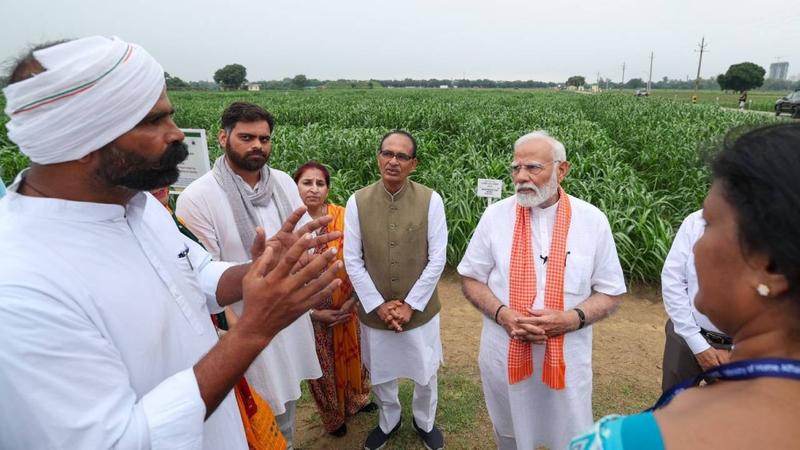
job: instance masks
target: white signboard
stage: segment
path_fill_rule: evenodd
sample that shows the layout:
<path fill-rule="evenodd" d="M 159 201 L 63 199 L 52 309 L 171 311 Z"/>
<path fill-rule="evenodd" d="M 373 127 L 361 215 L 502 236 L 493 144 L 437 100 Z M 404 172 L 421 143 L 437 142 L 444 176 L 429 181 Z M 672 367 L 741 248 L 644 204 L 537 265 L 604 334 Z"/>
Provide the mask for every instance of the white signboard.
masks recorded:
<path fill-rule="evenodd" d="M 209 171 L 210 167 L 207 138 L 205 129 L 182 129 L 185 135 L 184 143 L 187 144 L 189 154 L 186 160 L 179 165 L 180 175 L 176 183 L 173 184 L 172 188 L 179 191 L 185 189 L 189 184 Z"/>
<path fill-rule="evenodd" d="M 503 184 L 502 180 L 494 179 L 478 179 L 477 189 L 476 192 L 477 196 L 482 197 L 498 199 L 501 198 L 502 194 Z"/>

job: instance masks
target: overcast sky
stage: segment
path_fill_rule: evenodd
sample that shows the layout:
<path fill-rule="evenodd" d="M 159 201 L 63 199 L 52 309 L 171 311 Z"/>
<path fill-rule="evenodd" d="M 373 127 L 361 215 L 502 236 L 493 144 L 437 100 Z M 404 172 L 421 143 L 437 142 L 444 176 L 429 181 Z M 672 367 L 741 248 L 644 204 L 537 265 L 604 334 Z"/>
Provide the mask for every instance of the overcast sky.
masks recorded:
<path fill-rule="evenodd" d="M 53 39 L 99 34 L 114 35 L 146 47 L 170 74 L 189 80 L 211 80 L 216 69 L 233 62 L 246 66 L 249 81 L 279 79 L 301 73 L 317 79 L 487 78 L 502 80 L 529 79 L 562 82 L 572 75 L 584 75 L 591 82 L 599 75 L 619 81 L 625 63 L 625 80 L 635 77 L 647 79 L 650 51 L 654 51 L 653 79 L 695 77 L 698 45 L 705 35 L 708 53 L 704 54 L 701 75 L 706 78 L 724 72 L 730 64 L 751 60 L 767 69 L 777 59 L 790 62 L 789 76 L 800 75 L 800 9 L 797 0 L 649 0 L 563 1 L 513 0 L 415 0 L 393 1 L 342 0 L 214 1 L 164 0 L 122 1 L 92 0 L 25 0 L 3 2 L 0 23 L 0 61 L 17 55 L 27 45 Z"/>

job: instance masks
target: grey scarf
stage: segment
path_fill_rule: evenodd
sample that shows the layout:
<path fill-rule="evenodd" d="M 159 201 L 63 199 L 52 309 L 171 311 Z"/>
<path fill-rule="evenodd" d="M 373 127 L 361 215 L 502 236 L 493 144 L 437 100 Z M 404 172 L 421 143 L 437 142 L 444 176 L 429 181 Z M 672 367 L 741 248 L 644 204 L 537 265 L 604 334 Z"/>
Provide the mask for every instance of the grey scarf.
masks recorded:
<path fill-rule="evenodd" d="M 290 202 L 283 189 L 274 178 L 270 168 L 265 165 L 261 170 L 260 179 L 253 190 L 231 169 L 224 155 L 215 161 L 213 169 L 213 175 L 225 193 L 234 216 L 234 220 L 244 249 L 248 254 L 256 236 L 255 231 L 256 227 L 263 225 L 254 207 L 265 207 L 274 202 L 278 211 L 280 223 L 284 222 L 293 210 Z M 220 248 L 222 260 L 227 260 L 224 249 Z"/>

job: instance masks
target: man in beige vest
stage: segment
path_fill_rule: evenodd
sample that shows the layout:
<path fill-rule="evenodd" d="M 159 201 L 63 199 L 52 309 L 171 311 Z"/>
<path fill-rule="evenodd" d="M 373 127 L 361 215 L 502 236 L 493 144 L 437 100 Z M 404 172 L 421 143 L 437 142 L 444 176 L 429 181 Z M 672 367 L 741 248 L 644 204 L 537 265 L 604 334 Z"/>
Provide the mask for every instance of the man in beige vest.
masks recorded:
<path fill-rule="evenodd" d="M 401 425 L 401 407 L 398 396 L 398 379 L 411 378 L 415 384 L 412 406 L 413 414 L 412 426 L 429 450 L 443 449 L 443 435 L 434 424 L 437 402 L 437 371 L 443 357 L 439 330 L 439 302 L 436 287 L 446 261 L 447 232 L 443 202 L 438 193 L 407 178 L 417 165 L 416 142 L 411 134 L 401 130 L 394 130 L 384 136 L 378 149 L 377 159 L 381 180 L 358 191 L 349 198 L 346 207 L 344 249 L 347 272 L 360 300 L 359 317 L 361 322 L 362 358 L 370 374 L 374 394 L 380 406 L 379 424 L 366 439 L 364 449 L 375 450 L 383 447 L 388 439 Z"/>

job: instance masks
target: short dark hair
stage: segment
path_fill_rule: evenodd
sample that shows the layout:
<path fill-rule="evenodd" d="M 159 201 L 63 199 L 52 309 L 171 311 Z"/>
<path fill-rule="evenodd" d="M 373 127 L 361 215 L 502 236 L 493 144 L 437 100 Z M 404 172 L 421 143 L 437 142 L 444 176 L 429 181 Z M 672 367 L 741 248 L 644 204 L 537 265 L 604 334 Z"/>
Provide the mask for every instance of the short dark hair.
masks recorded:
<path fill-rule="evenodd" d="M 242 122 L 252 122 L 265 121 L 269 124 L 270 133 L 274 132 L 274 119 L 271 113 L 270 113 L 260 106 L 253 103 L 245 102 L 234 102 L 225 109 L 222 115 L 221 124 L 226 133 L 230 133 L 237 123 Z"/>
<path fill-rule="evenodd" d="M 800 124 L 789 123 L 760 127 L 743 133 L 739 130 L 734 130 L 726 136 L 720 152 L 711 163 L 712 177 L 722 188 L 722 194 L 732 207 L 737 217 L 737 231 L 740 244 L 745 253 L 759 252 L 769 256 L 769 270 L 784 275 L 788 282 L 790 295 L 797 295 L 800 291 L 800 203 Z"/>
<path fill-rule="evenodd" d="M 396 134 L 400 134 L 405 136 L 411 140 L 412 144 L 412 157 L 416 159 L 417 144 L 416 139 L 407 131 L 400 129 L 394 129 L 385 134 L 381 139 L 378 149 L 378 153 L 382 150 L 383 142 L 389 137 Z"/>
<path fill-rule="evenodd" d="M 322 172 L 326 182 L 326 186 L 330 187 L 330 174 L 328 170 L 325 166 L 318 162 L 314 160 L 310 160 L 302 165 L 294 172 L 293 177 L 296 184 L 302 176 L 307 170 L 316 169 L 320 170 Z"/>
<path fill-rule="evenodd" d="M 68 42 L 71 39 L 64 39 L 60 40 L 52 41 L 34 45 L 8 65 L 12 68 L 8 71 L 7 82 L 9 85 L 32 77 L 37 74 L 44 72 L 46 70 L 33 55 L 34 52 L 40 50 Z"/>

